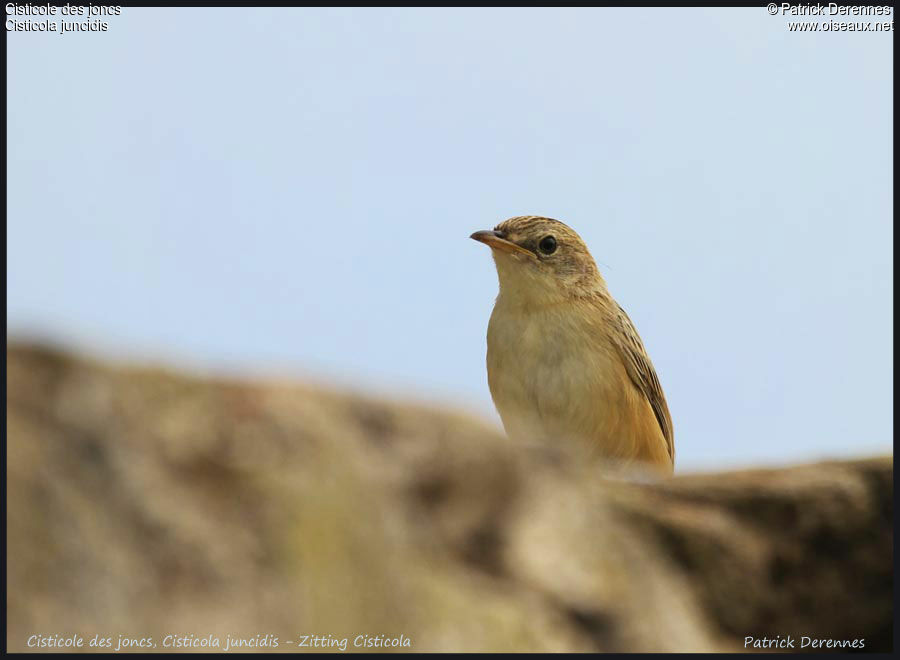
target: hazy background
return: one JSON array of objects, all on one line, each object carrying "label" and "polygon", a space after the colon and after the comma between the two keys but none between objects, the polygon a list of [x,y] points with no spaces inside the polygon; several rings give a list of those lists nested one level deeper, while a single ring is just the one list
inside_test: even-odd
[{"label": "hazy background", "polygon": [[613,292],[638,326],[661,378],[674,419],[679,470],[887,452],[892,444],[893,33],[794,33],[762,8],[720,10],[168,9],[124,8],[105,34],[7,33],[8,119],[7,329],[13,337],[38,336],[96,354],[240,374],[272,373],[460,406],[495,420],[484,369],[485,330],[498,284],[488,250],[467,237],[519,213],[550,215],[575,227],[589,244]]}]

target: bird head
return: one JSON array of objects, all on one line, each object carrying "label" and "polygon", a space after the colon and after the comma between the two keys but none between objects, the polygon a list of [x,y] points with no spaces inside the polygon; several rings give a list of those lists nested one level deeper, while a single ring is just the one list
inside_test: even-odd
[{"label": "bird head", "polygon": [[491,247],[499,278],[501,295],[519,299],[527,303],[551,303],[586,295],[606,287],[586,245],[574,230],[558,220],[536,216],[521,216],[511,218],[499,224],[492,230],[477,231],[470,237]]}]

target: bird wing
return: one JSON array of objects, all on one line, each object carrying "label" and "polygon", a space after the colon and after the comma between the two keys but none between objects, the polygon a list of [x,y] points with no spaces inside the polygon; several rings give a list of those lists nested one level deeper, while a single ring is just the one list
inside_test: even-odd
[{"label": "bird wing", "polygon": [[653,366],[634,326],[627,314],[618,303],[614,303],[616,308],[613,312],[613,322],[616,326],[613,335],[626,367],[629,377],[649,402],[665,438],[669,455],[673,463],[675,457],[673,425],[664,394]]}]

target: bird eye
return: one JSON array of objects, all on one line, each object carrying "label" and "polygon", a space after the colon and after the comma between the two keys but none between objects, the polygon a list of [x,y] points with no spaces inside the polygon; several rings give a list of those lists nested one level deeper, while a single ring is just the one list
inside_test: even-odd
[{"label": "bird eye", "polygon": [[541,252],[547,255],[549,255],[556,251],[557,247],[557,241],[552,235],[548,235],[541,240],[538,246]]}]

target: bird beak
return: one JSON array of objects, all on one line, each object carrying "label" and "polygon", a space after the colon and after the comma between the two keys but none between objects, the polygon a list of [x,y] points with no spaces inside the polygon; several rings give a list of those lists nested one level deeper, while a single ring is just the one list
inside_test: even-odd
[{"label": "bird beak", "polygon": [[501,232],[490,230],[475,231],[470,237],[475,240],[483,243],[494,249],[504,251],[513,254],[519,253],[534,257],[532,252],[504,238],[504,234]]}]

